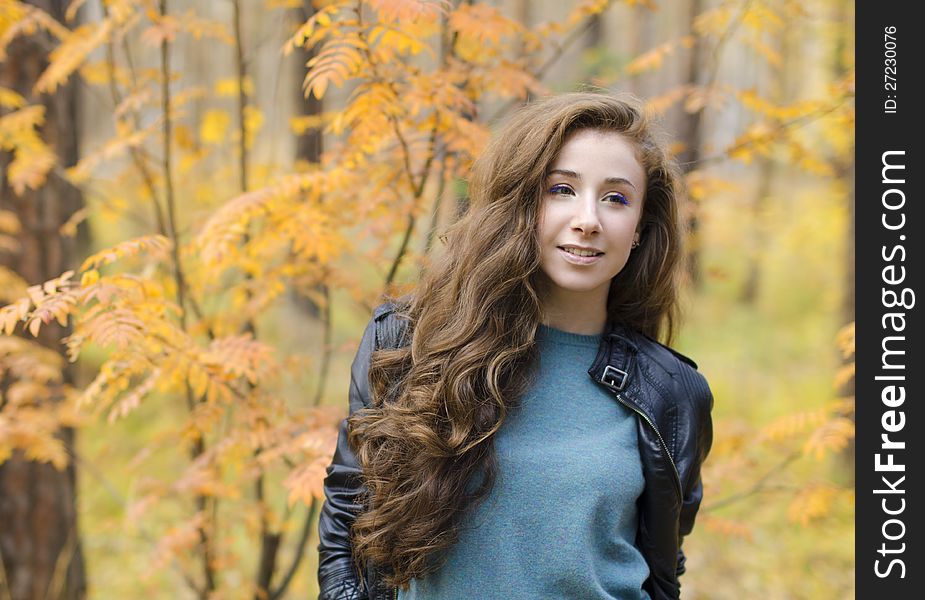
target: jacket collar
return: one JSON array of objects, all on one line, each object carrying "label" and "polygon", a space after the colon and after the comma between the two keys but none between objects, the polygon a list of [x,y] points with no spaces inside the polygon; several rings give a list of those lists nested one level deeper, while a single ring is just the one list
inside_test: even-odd
[{"label": "jacket collar", "polygon": [[640,401],[642,381],[638,363],[639,349],[635,333],[630,329],[622,325],[610,324],[602,338],[595,360],[588,372],[592,379],[626,401],[630,402],[653,421],[654,417],[652,407]]},{"label": "jacket collar", "polygon": [[649,374],[648,367],[639,348],[640,341],[646,339],[626,327],[616,326],[609,329],[603,337],[595,360],[588,372],[593,379],[613,393],[619,401],[636,411],[651,427],[657,436],[671,465],[671,471],[675,474],[676,489],[680,496],[681,490],[680,476],[673,459],[675,450],[673,443],[670,447],[662,433],[670,431],[671,422],[668,416],[669,406],[667,402],[660,400],[664,397],[662,385],[656,383]]},{"label": "jacket collar", "polygon": [[608,325],[600,345],[594,362],[589,370],[591,377],[615,393],[623,392],[628,387],[632,373],[632,368],[638,352],[638,347],[626,327],[618,325]]}]

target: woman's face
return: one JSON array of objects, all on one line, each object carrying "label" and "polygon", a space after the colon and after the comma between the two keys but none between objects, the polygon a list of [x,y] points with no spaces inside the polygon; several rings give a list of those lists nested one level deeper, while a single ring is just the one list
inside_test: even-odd
[{"label": "woman's face", "polygon": [[538,221],[541,268],[552,284],[550,291],[553,300],[567,301],[571,309],[580,309],[588,302],[605,305],[611,279],[623,269],[628,259],[640,220],[646,185],[645,171],[637,159],[633,142],[614,131],[578,130],[568,138],[547,173]]}]

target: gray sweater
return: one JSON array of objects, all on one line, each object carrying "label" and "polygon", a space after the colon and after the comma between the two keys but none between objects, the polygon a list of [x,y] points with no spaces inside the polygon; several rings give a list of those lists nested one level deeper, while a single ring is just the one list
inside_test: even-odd
[{"label": "gray sweater", "polygon": [[634,544],[638,522],[636,502],[645,487],[638,448],[635,415],[587,376],[600,342],[599,336],[577,335],[542,326],[538,334],[540,362],[537,379],[494,438],[500,473],[489,496],[467,517],[457,543],[446,553],[446,560],[438,571],[411,584],[410,590],[398,593],[401,600],[479,600],[596,599],[649,600],[641,587],[649,573],[646,562]]}]

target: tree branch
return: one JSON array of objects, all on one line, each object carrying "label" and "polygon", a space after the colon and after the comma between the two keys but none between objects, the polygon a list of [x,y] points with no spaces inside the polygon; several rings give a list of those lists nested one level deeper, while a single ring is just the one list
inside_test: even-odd
[{"label": "tree branch", "polygon": [[[386,292],[394,281],[400,264],[406,253],[416,221],[415,212],[430,172],[435,153],[436,130],[438,119],[435,114],[434,123],[430,136],[428,156],[425,162],[424,171],[417,187],[413,189],[413,203],[408,215],[408,220],[399,249],[392,263],[385,281]],[[413,175],[409,171],[409,178],[413,186]],[[398,126],[396,121],[395,128],[398,133]]]},{"label": "tree branch", "polygon": [[240,139],[239,166],[239,174],[240,190],[243,194],[249,187],[248,178],[248,160],[246,142],[246,131],[245,112],[247,105],[247,98],[245,89],[246,67],[244,58],[240,19],[240,0],[233,0],[233,22],[235,45],[235,60],[238,83],[238,111]]},{"label": "tree branch", "polygon": [[294,576],[302,559],[305,554],[305,547],[308,541],[313,526],[315,522],[318,509],[318,502],[316,498],[313,498],[304,522],[302,530],[295,552],[292,562],[286,572],[278,587],[273,590],[269,597],[272,600],[278,600],[284,595],[287,588]]},{"label": "tree branch", "polygon": [[778,123],[766,137],[759,139],[750,139],[726,148],[723,152],[681,165],[700,166],[720,162],[729,159],[730,154],[740,150],[748,148],[760,142],[775,141],[773,136],[791,127],[801,127],[822,118],[840,108],[848,97],[844,96],[831,106]]},{"label": "tree branch", "polygon": [[323,295],[325,304],[323,314],[323,346],[324,350],[321,365],[319,371],[319,380],[313,400],[312,406],[316,407],[320,405],[326,386],[332,354],[332,322],[331,299],[330,290],[328,286],[323,286]]},{"label": "tree branch", "polygon": [[[79,465],[82,471],[93,476],[122,509],[125,512],[129,506],[127,498],[118,491],[112,483],[106,478],[105,474],[73,448],[68,446],[67,451],[71,459]],[[182,566],[176,558],[172,558],[171,563],[193,592],[200,596],[204,594],[192,577]],[[156,540],[149,533],[139,526],[139,531],[141,538],[152,546],[156,544]]]},{"label": "tree branch", "polygon": [[430,253],[436,233],[440,211],[448,177],[447,170],[447,163],[446,159],[447,153],[445,149],[441,148],[438,152],[440,163],[440,176],[431,215],[431,220],[427,232],[424,251],[425,255]]},{"label": "tree branch", "polygon": [[[585,20],[582,25],[572,30],[560,44],[556,46],[550,57],[535,70],[532,75],[537,81],[541,81],[547,72],[578,39],[592,26],[593,20],[593,15]],[[517,99],[512,99],[500,107],[488,120],[489,124],[497,121],[500,117],[508,112],[521,101]]]},{"label": "tree branch", "polygon": [[783,470],[803,454],[798,450],[792,452],[779,463],[770,469],[763,475],[749,488],[745,490],[720,499],[709,504],[702,509],[706,512],[713,511],[745,499],[762,491],[768,487],[768,483],[772,476]]},{"label": "tree branch", "polygon": [[[408,221],[399,250],[390,267],[385,282],[386,292],[393,282],[405,253],[416,222],[414,214],[429,176],[435,152],[436,134],[439,120],[437,112],[433,115],[434,123],[429,138],[429,151],[419,180],[415,182],[415,177],[411,162],[411,153],[409,145],[402,132],[398,118],[392,114],[387,115],[401,148],[405,173],[412,193],[412,209],[409,214]],[[392,81],[385,78],[379,73],[379,66],[369,49],[368,44],[364,44],[362,50],[373,74],[372,79],[380,82],[389,87],[396,97],[401,96]],[[354,10],[359,25],[357,35],[362,41],[366,41],[362,29],[362,18],[363,0],[357,0]]]},{"label": "tree branch", "polygon": [[[130,153],[134,164],[142,178],[143,183],[151,198],[153,211],[158,233],[165,236],[167,235],[164,217],[158,198],[157,190],[150,172],[139,149],[132,146]],[[123,101],[116,82],[114,41],[111,36],[106,42],[106,62],[109,81],[109,88],[114,107],[118,107]],[[134,130],[137,130],[141,120],[136,109],[131,111]],[[106,19],[110,18],[110,12],[107,4],[101,0],[100,4]]]},{"label": "tree branch", "polygon": [[[166,38],[161,41],[160,49],[161,67],[161,97],[164,116],[162,127],[164,184],[168,218],[167,222],[168,232],[172,242],[172,254],[176,287],[177,303],[180,309],[180,325],[183,330],[187,330],[187,318],[186,287],[179,250],[180,244],[177,229],[176,203],[172,177],[172,159],[171,136],[172,117],[170,110],[170,90],[169,47]],[[206,600],[216,587],[209,534],[203,526],[198,530],[202,552],[202,565],[205,582],[205,588],[199,590],[201,599]],[[191,457],[194,461],[205,452],[205,442],[201,434],[191,447]],[[198,511],[205,512],[208,504],[208,497],[199,494],[194,500]],[[186,385],[187,406],[191,412],[196,404],[188,379]],[[159,13],[162,18],[167,15],[167,0],[158,0]],[[216,530],[213,523],[212,531]]]}]

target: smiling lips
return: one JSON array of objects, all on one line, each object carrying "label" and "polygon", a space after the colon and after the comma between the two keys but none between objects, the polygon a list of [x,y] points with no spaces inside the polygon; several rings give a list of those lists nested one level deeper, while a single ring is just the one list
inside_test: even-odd
[{"label": "smiling lips", "polygon": [[567,261],[573,264],[586,265],[597,262],[604,253],[596,248],[583,247],[571,245],[557,247],[563,257]]}]

